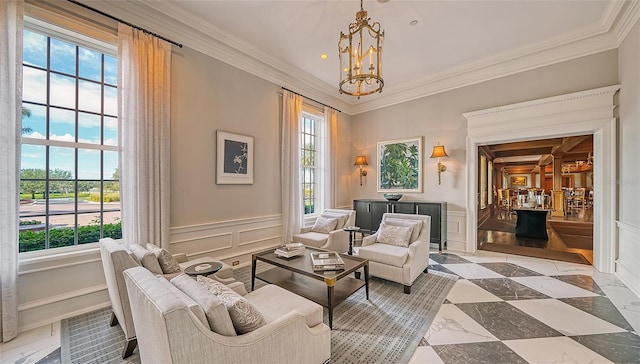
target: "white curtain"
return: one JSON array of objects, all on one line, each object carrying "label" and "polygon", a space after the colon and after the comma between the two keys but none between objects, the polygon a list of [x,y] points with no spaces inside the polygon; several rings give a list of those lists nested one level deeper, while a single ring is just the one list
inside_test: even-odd
[{"label": "white curtain", "polygon": [[22,38],[24,2],[20,0],[0,0],[0,7],[0,315],[0,342],[7,342],[18,335],[18,298],[17,289],[18,267],[18,235],[19,203],[18,199],[20,159],[22,79]]},{"label": "white curtain", "polygon": [[171,46],[166,42],[123,24],[119,24],[118,33],[119,64],[118,74],[119,86],[118,90],[119,112],[121,182],[123,239],[127,244],[151,242],[165,248],[169,249],[170,207],[170,108]]},{"label": "white curtain", "polygon": [[282,208],[282,238],[284,243],[290,243],[293,235],[299,233],[302,225],[303,216],[302,205],[302,191],[300,173],[300,149],[299,134],[300,122],[302,115],[302,97],[286,90],[283,90],[283,105],[281,129],[281,174]]},{"label": "white curtain", "polygon": [[323,142],[324,156],[323,161],[324,165],[323,172],[323,186],[324,208],[336,208],[336,186],[337,168],[336,157],[338,121],[338,116],[336,110],[328,107],[324,107],[325,123],[324,138]]}]

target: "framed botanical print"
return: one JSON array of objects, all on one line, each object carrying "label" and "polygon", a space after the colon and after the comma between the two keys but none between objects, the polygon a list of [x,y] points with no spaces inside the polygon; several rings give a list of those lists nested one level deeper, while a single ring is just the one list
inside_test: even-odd
[{"label": "framed botanical print", "polygon": [[422,192],[422,165],[423,161],[422,152],[422,137],[417,137],[413,138],[377,142],[377,157],[378,161],[377,166],[377,192],[404,192],[409,193],[413,192],[417,193]]},{"label": "framed botanical print", "polygon": [[254,137],[242,135],[223,131],[217,131],[217,154],[216,177],[216,184],[253,184],[253,171]]}]

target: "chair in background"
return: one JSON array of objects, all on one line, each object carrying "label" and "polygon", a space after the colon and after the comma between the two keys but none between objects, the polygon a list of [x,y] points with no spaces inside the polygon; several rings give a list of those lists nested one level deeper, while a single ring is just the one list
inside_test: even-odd
[{"label": "chair in background", "polygon": [[384,213],[379,229],[375,234],[364,237],[358,253],[361,258],[369,259],[369,271],[370,275],[396,282],[404,285],[404,293],[410,294],[412,284],[423,271],[426,273],[429,262],[429,252],[431,216],[394,213]]},{"label": "chair in background", "polygon": [[300,233],[292,237],[292,241],[302,243],[305,245],[342,253],[347,252],[349,243],[349,232],[342,230],[346,227],[355,226],[356,210],[332,209],[325,209],[317,219],[314,226],[302,228]]}]

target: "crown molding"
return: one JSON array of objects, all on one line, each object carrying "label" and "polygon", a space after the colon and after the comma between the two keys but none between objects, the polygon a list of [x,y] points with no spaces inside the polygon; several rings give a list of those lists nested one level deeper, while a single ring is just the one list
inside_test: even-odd
[{"label": "crown molding", "polygon": [[338,95],[337,87],[326,83],[300,69],[270,55],[182,9],[173,3],[165,1],[143,2],[131,0],[107,0],[99,1],[81,0],[89,5],[114,15],[137,23],[167,37],[175,38],[186,46],[268,81],[280,85],[337,108],[350,115],[358,114],[470,85],[617,48],[640,17],[640,6],[638,1],[611,1],[598,23],[539,43],[465,65],[443,73],[406,84],[386,87],[383,93],[369,96],[365,100]]}]

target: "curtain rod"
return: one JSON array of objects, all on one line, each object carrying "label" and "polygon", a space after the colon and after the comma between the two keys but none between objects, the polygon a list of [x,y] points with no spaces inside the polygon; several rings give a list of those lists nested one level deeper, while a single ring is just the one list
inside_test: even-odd
[{"label": "curtain rod", "polygon": [[66,0],[74,4],[99,14],[108,18],[124,24],[136,29],[143,31],[143,32],[158,38],[182,48],[184,46],[181,44],[176,42],[159,35],[146,29],[128,22],[121,19],[89,6],[79,2],[75,0]]},{"label": "curtain rod", "polygon": [[284,90],[286,90],[300,96],[312,101],[329,108],[336,110],[336,111],[341,113],[341,110],[316,100],[308,97],[299,93],[284,87],[280,87]]}]

